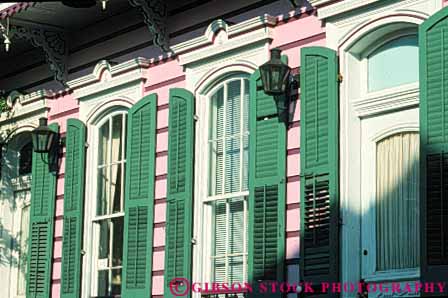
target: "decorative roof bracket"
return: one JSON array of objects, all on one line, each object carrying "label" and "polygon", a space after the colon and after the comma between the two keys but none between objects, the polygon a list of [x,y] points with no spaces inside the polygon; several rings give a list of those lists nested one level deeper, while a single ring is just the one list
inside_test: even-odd
[{"label": "decorative roof bracket", "polygon": [[142,12],[144,19],[144,21],[153,37],[154,44],[159,47],[162,51],[166,52],[170,52],[168,32],[167,29],[166,22],[168,14],[168,10],[166,5],[165,0],[129,0],[131,5],[138,8]]},{"label": "decorative roof bracket", "polygon": [[45,54],[46,60],[50,67],[50,68],[54,75],[55,80],[65,85],[68,73],[67,66],[68,46],[67,41],[63,33],[42,28],[32,27],[27,27],[16,25],[11,25],[10,32],[10,37],[25,39],[31,42],[32,45],[36,47],[42,48]]}]

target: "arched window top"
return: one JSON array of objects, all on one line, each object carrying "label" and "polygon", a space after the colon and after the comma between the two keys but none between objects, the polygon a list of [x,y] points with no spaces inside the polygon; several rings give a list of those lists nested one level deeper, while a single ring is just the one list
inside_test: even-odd
[{"label": "arched window top", "polygon": [[417,35],[413,34],[396,38],[382,45],[372,52],[368,57],[368,91],[372,92],[390,88],[418,81],[419,71],[418,44]]}]

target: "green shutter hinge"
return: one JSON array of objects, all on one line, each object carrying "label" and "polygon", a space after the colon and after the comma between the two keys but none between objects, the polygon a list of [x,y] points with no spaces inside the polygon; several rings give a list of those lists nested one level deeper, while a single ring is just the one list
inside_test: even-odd
[{"label": "green shutter hinge", "polygon": [[87,148],[89,147],[89,143],[87,142],[86,141],[84,145],[86,149]]},{"label": "green shutter hinge", "polygon": [[193,117],[194,120],[197,121],[199,120],[199,116],[195,114]]},{"label": "green shutter hinge", "polygon": [[343,81],[343,75],[340,73],[339,73],[337,78],[337,82],[342,83]]}]

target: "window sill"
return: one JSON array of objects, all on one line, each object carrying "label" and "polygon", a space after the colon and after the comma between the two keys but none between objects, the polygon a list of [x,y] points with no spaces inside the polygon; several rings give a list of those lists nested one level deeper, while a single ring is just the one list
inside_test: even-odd
[{"label": "window sill", "polygon": [[371,275],[364,278],[366,282],[377,282],[392,281],[390,282],[403,281],[416,280],[420,279],[420,268],[414,268],[412,269],[400,270],[380,271],[376,272]]}]

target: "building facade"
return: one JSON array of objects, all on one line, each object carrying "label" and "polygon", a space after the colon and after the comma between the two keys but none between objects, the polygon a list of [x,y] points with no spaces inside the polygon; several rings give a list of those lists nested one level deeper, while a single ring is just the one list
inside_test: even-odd
[{"label": "building facade", "polygon": [[[448,297],[448,286],[444,286],[448,272],[448,200],[445,120],[448,116],[445,92],[448,63],[445,43],[448,24],[447,0],[310,0],[182,1],[110,0],[104,12],[99,1],[91,8],[75,8],[56,2],[0,4],[0,39],[9,51],[0,50],[0,109],[1,162],[0,195],[0,297],[28,298],[159,297],[236,297],[251,296],[284,297]],[[292,70],[284,96],[266,94],[259,67],[270,59],[270,49],[281,49],[283,62]],[[57,136],[49,153],[34,153],[31,137],[41,118],[48,118],[49,127]]]}]

